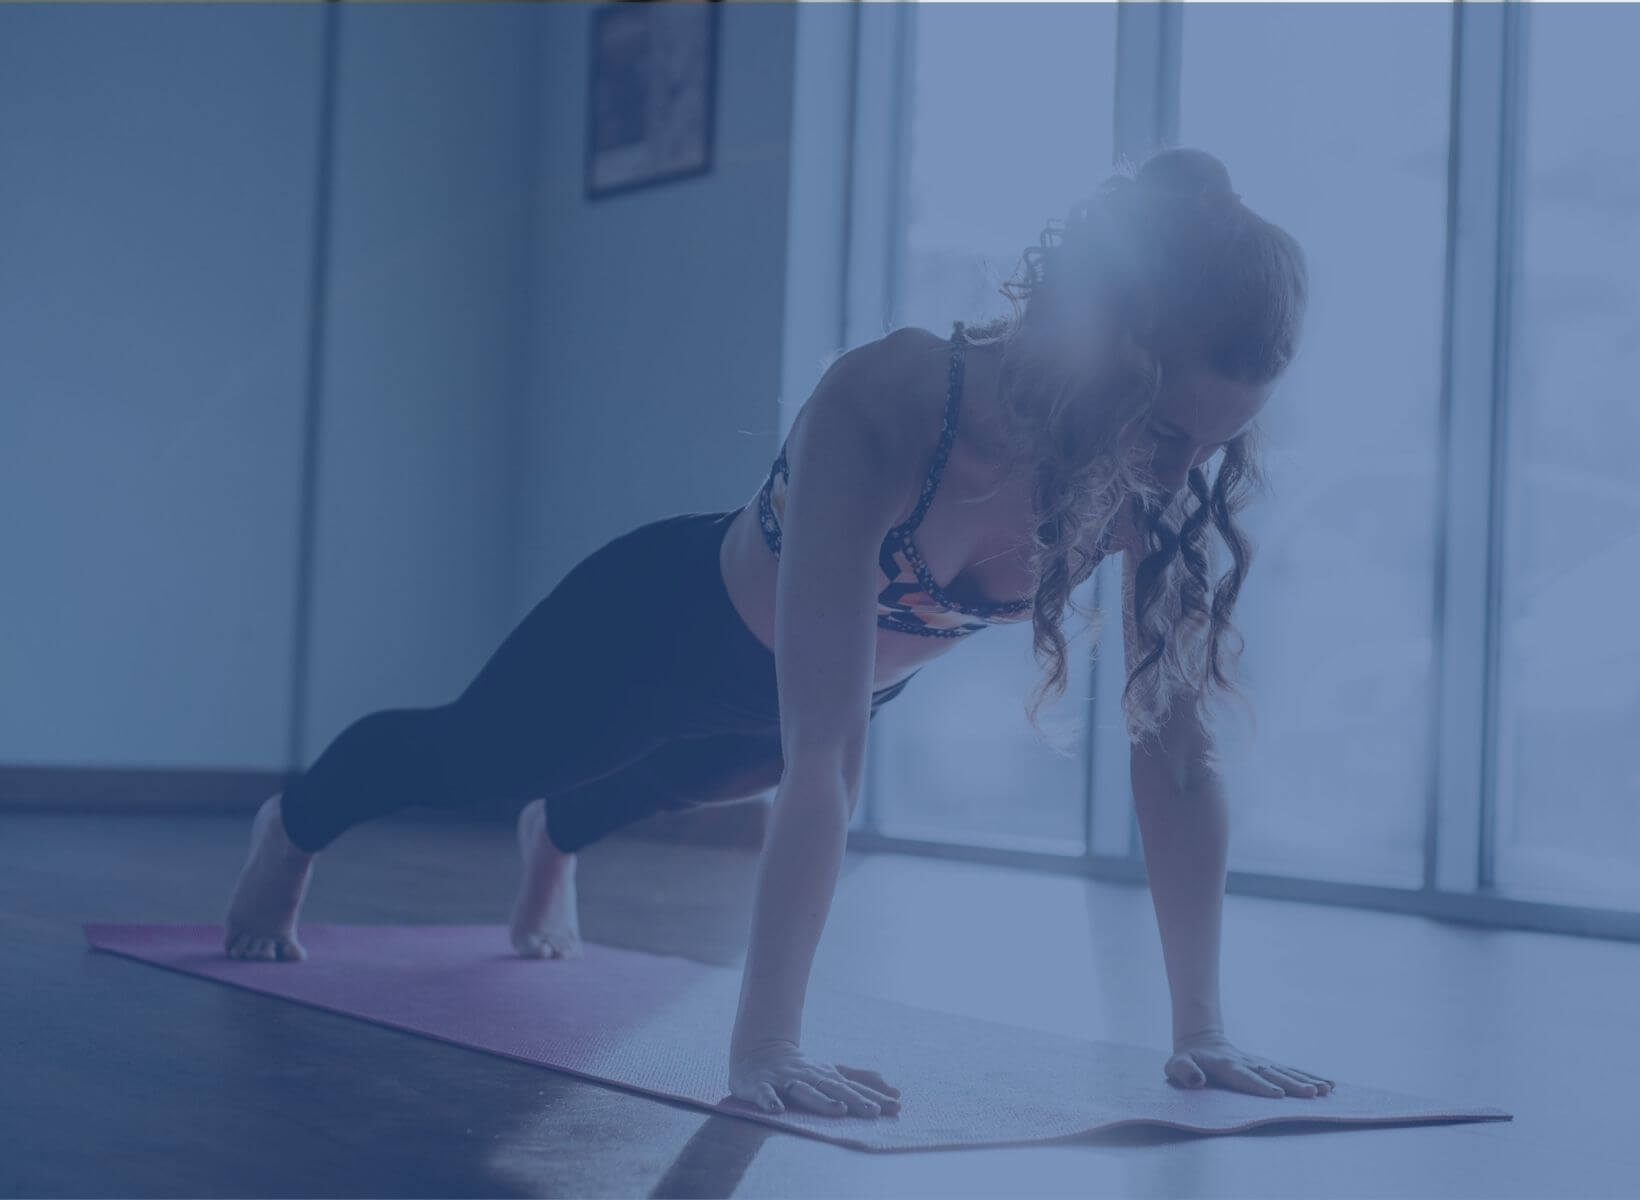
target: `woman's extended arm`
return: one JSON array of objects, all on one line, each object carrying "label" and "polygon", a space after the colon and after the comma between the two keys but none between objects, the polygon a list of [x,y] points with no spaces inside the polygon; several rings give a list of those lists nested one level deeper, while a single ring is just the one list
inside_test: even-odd
[{"label": "woman's extended arm", "polygon": [[894,1092],[874,1073],[811,1062],[798,1049],[803,1002],[811,966],[840,872],[849,822],[863,774],[876,655],[879,546],[912,489],[907,459],[886,421],[894,406],[872,403],[897,381],[897,345],[883,340],[851,351],[831,366],[805,408],[802,435],[792,442],[776,584],[774,645],[783,771],[758,872],[756,906],[731,1049],[730,1090],[738,1097],[773,1110],[787,1099],[812,1111],[872,1114],[895,1107]]},{"label": "woman's extended arm", "polygon": [[[1330,1094],[1333,1081],[1238,1049],[1225,1035],[1219,986],[1219,963],[1229,840],[1229,811],[1223,781],[1211,763],[1212,739],[1197,696],[1180,696],[1155,741],[1131,749],[1131,771],[1135,806],[1171,996],[1173,1051],[1164,1066],[1165,1077],[1184,1087],[1214,1086],[1275,1098],[1289,1095],[1312,1098]],[[1132,608],[1137,552],[1128,552],[1124,564],[1124,629],[1129,673],[1137,661],[1137,640]]]},{"label": "woman's extended arm", "polygon": [[[1156,739],[1130,746],[1130,768],[1134,801],[1172,1000],[1173,1040],[1210,1029],[1222,1033],[1218,969],[1229,832],[1228,809],[1222,783],[1209,761],[1210,740],[1195,696],[1178,696]],[[1122,599],[1126,668],[1130,675],[1142,658],[1134,610],[1139,549],[1129,530],[1124,549]]]},{"label": "woman's extended arm", "polygon": [[828,914],[842,862],[853,803],[841,771],[806,770],[801,773],[788,769],[776,791],[765,844],[758,867],[750,940],[731,1049],[732,1054],[773,1040],[799,1044],[803,1003],[813,959]]},{"label": "woman's extended arm", "polygon": [[1221,779],[1202,759],[1194,734],[1195,714],[1174,714],[1159,746],[1131,748],[1131,773],[1135,807],[1170,990],[1174,1042],[1205,1031],[1224,1033],[1219,986],[1219,957],[1229,838],[1228,807]]},{"label": "woman's extended arm", "polygon": [[778,790],[758,872],[751,938],[730,1052],[730,1093],[775,1113],[786,1104],[822,1114],[869,1116],[899,1112],[899,1091],[873,1070],[810,1059],[799,1047],[802,1011],[812,961],[830,906],[846,844],[847,828],[858,791],[858,780],[841,769],[842,760],[808,759],[794,770],[790,764]]}]

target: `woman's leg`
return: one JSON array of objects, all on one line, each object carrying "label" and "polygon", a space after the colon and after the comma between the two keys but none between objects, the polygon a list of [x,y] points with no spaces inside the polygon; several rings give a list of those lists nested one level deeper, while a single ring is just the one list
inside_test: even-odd
[{"label": "woman's leg", "polygon": [[511,919],[511,943],[525,957],[573,957],[581,951],[575,883],[577,851],[620,828],[658,811],[748,799],[768,791],[778,783],[783,769],[778,737],[730,734],[681,738],[666,743],[614,773],[562,793],[534,800],[521,811],[516,827],[525,873]]},{"label": "woman's leg", "polygon": [[610,776],[544,799],[544,833],[562,853],[573,853],[617,830],[655,812],[745,800],[767,792],[779,783],[784,768],[779,735],[722,734],[678,739],[666,743]]},{"label": "woman's leg", "polygon": [[682,556],[692,560],[709,515],[657,521],[607,543],[576,566],[513,630],[458,699],[439,707],[383,709],[356,720],[329,744],[310,768],[264,805],[253,828],[252,850],[230,908],[224,944],[235,957],[302,958],[293,931],[312,856],[357,823],[413,805],[460,807],[526,801],[532,796],[557,793],[612,773],[666,741],[682,702],[666,660],[669,645],[689,636],[687,610],[676,609],[657,620],[651,589],[672,591]]},{"label": "woman's leg", "polygon": [[323,849],[355,824],[411,806],[454,808],[523,804],[532,797],[564,791],[618,770],[666,741],[680,699],[664,661],[669,639],[689,636],[688,630],[654,618],[654,605],[644,603],[645,589],[666,586],[668,545],[648,526],[606,545],[578,565],[509,635],[459,697],[442,707],[386,709],[360,718],[343,731],[284,795],[283,826],[294,844],[311,853]]},{"label": "woman's leg", "polygon": [[[574,853],[614,831],[655,812],[746,800],[776,788],[785,772],[780,732],[777,727],[760,732],[728,732],[671,739],[609,776],[543,799],[543,833],[561,853]],[[902,694],[911,677],[873,693],[868,719],[873,720],[882,706]]]},{"label": "woman's leg", "polygon": [[[576,852],[595,841],[654,812],[741,801],[764,794],[778,786],[785,770],[778,724],[763,727],[681,737],[669,741],[616,772],[561,793],[531,801],[519,815],[518,834],[525,875],[512,918],[512,942],[520,954],[532,957],[574,957],[581,949],[575,890]],[[725,696],[747,703],[755,694],[726,686],[721,678],[703,694],[721,703]],[[905,680],[873,694],[871,718],[910,681]]]}]

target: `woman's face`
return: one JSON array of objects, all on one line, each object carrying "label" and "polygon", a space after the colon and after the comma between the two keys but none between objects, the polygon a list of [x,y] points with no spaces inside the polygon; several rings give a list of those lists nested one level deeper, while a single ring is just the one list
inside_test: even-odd
[{"label": "woman's face", "polygon": [[1248,385],[1230,381],[1201,366],[1168,373],[1153,404],[1151,416],[1132,441],[1151,478],[1170,496],[1176,495],[1185,485],[1189,471],[1211,457],[1224,443],[1244,432],[1266,404],[1272,385]]}]

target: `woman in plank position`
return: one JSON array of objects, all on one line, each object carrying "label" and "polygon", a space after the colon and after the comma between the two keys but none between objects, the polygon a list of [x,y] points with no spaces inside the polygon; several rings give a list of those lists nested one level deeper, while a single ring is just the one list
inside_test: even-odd
[{"label": "woman in plank position", "polygon": [[[1114,175],[1024,252],[1025,279],[1004,287],[1013,315],[945,338],[911,326],[844,353],[823,373],[757,494],[737,510],[667,516],[615,538],[585,558],[526,616],[460,696],[444,706],[376,711],[348,726],[303,774],[262,805],[225,926],[225,951],[236,958],[301,960],[295,924],[314,856],[351,826],[404,807],[516,802],[524,875],[510,925],[516,952],[542,958],[577,955],[576,852],[608,833],[658,810],[741,800],[775,790],[730,1057],[732,1094],[763,1109],[866,1115],[897,1112],[899,1092],[874,1071],[813,1060],[798,1046],[803,1000],[859,792],[870,719],[930,661],[991,624],[1031,620],[1035,653],[1051,667],[1029,711],[1067,686],[1063,615],[1076,588],[1107,553],[1123,552],[1124,696],[1136,803],[1173,1003],[1174,1050],[1164,1072],[1179,1087],[1211,1085],[1274,1097],[1326,1095],[1332,1082],[1239,1050],[1223,1034],[1216,977],[1228,823],[1204,704],[1216,690],[1233,694],[1230,614],[1252,554],[1234,519],[1259,479],[1252,424],[1295,352],[1308,288],[1304,255],[1294,239],[1242,206],[1223,165],[1208,153],[1175,147]],[[1210,579],[1209,526],[1231,553],[1230,569]]]}]

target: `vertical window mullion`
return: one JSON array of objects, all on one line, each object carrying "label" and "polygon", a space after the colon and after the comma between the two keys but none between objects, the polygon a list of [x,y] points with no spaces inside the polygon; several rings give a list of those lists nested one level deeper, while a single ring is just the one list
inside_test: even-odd
[{"label": "vertical window mullion", "polygon": [[1529,5],[1512,3],[1503,7],[1502,54],[1499,131],[1497,277],[1493,346],[1494,374],[1494,411],[1492,469],[1491,556],[1488,589],[1488,655],[1489,671],[1480,813],[1477,834],[1477,889],[1485,892],[1494,886],[1495,840],[1500,759],[1498,742],[1503,694],[1504,571],[1506,564],[1510,397],[1509,368],[1512,344],[1514,281],[1520,266],[1519,246],[1521,190],[1519,184],[1524,138],[1524,84],[1522,66]]},{"label": "vertical window mullion", "polygon": [[1491,773],[1489,759],[1494,691],[1496,588],[1499,538],[1497,456],[1502,394],[1501,363],[1504,189],[1500,185],[1507,161],[1503,97],[1508,83],[1507,52],[1515,5],[1455,5],[1453,101],[1448,210],[1448,266],[1440,526],[1437,554],[1435,727],[1426,828],[1425,888],[1440,891],[1472,893],[1481,881],[1481,831]]},{"label": "vertical window mullion", "polygon": [[[856,4],[854,45],[855,112],[887,115],[885,120],[855,120],[852,128],[850,218],[845,252],[848,256],[844,303],[845,345],[856,345],[878,338],[890,325],[903,270],[905,221],[909,175],[907,137],[911,109],[906,99],[914,76],[913,4]],[[881,832],[878,760],[872,749],[875,736],[869,734],[860,805],[860,829],[873,834]],[[872,722],[879,732],[886,721],[891,729],[896,715],[891,705]]]}]

